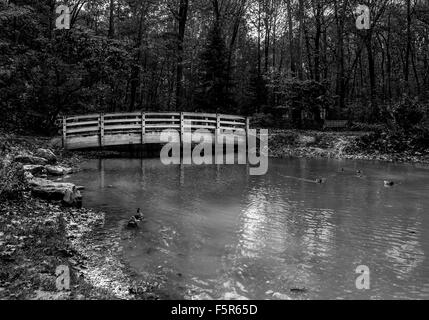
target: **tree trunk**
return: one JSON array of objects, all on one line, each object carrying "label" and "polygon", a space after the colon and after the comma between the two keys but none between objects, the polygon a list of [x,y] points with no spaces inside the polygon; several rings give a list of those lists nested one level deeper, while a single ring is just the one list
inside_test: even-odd
[{"label": "tree trunk", "polygon": [[391,84],[392,72],[391,53],[390,49],[391,39],[391,16],[389,12],[388,23],[388,28],[387,45],[386,43],[387,49],[387,55],[386,59],[387,59],[386,63],[387,63],[387,91],[389,102],[392,98],[392,88]]},{"label": "tree trunk", "polygon": [[258,9],[258,15],[257,34],[257,49],[258,67],[258,77],[262,76],[261,75],[261,16],[260,12],[261,10],[260,5],[260,1],[258,1],[259,8]]},{"label": "tree trunk", "polygon": [[115,8],[114,0],[110,0],[110,9],[109,24],[108,37],[112,39],[113,37],[114,39],[114,6]]},{"label": "tree trunk", "polygon": [[143,3],[141,6],[139,23],[138,34],[135,47],[137,49],[137,53],[136,58],[131,71],[130,92],[130,103],[129,110],[130,112],[134,111],[135,106],[137,89],[139,85],[140,79],[140,67],[142,52],[142,47],[141,49],[142,44],[143,30],[145,10],[145,6]]},{"label": "tree trunk", "polygon": [[368,62],[368,66],[370,85],[371,110],[371,120],[373,121],[377,120],[379,113],[377,101],[376,75],[375,70],[375,65],[372,46],[372,30],[368,30],[366,39],[366,43]]},{"label": "tree trunk", "polygon": [[277,22],[275,18],[273,24],[273,33],[272,53],[272,62],[273,70],[275,70],[276,64],[276,26]]},{"label": "tree trunk", "polygon": [[410,89],[409,76],[410,61],[411,43],[411,0],[406,0],[407,10],[407,33],[406,54],[405,59],[404,74],[404,78],[406,87],[406,91],[409,93]]},{"label": "tree trunk", "polygon": [[314,44],[315,42],[314,57],[314,77],[315,81],[319,82],[320,80],[320,42],[322,30],[320,15],[321,13],[320,1],[317,1],[317,6],[315,16],[316,27],[315,25],[316,30]]},{"label": "tree trunk", "polygon": [[265,15],[264,20],[265,32],[264,51],[264,58],[265,56],[264,65],[264,70],[266,74],[268,71],[269,61],[269,57],[270,37],[270,32],[271,32],[270,28],[270,24],[269,17],[268,8],[266,7],[264,11]]},{"label": "tree trunk", "polygon": [[226,87],[227,93],[229,90],[229,79],[231,78],[232,58],[234,52],[234,48],[238,33],[242,18],[244,13],[246,0],[241,0],[234,22],[228,51],[227,72],[227,80],[228,82]]},{"label": "tree trunk", "polygon": [[299,80],[303,80],[303,76],[302,57],[303,38],[304,24],[304,0],[299,0],[299,32],[298,45],[297,52],[298,60],[297,58],[298,64],[298,69],[297,67],[298,73],[298,78]]},{"label": "tree trunk", "polygon": [[184,97],[183,90],[184,92],[183,85],[183,54],[184,50],[183,45],[185,33],[187,17],[188,7],[189,0],[180,0],[178,17],[179,27],[178,34],[177,57],[176,80],[176,110],[181,110],[183,106],[183,95]]},{"label": "tree trunk", "polygon": [[337,37],[336,60],[336,94],[338,97],[338,107],[340,110],[344,109],[345,103],[345,87],[344,56],[344,22],[345,10],[347,5],[347,1],[344,1],[340,13],[336,0],[335,2],[335,13],[337,32]]},{"label": "tree trunk", "polygon": [[293,26],[292,8],[291,4],[291,0],[286,0],[288,15],[288,39],[289,43],[290,63],[290,71],[293,78],[296,74],[296,66],[294,56]]},{"label": "tree trunk", "polygon": [[[50,0],[49,7],[49,38],[52,39],[53,32],[54,28],[54,18],[56,5],[56,1],[54,0]],[[14,28],[15,30],[17,29],[15,28]]]}]

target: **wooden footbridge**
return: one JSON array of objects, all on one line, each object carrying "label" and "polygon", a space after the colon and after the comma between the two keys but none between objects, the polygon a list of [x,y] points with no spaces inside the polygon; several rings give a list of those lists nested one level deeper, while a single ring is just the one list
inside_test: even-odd
[{"label": "wooden footbridge", "polygon": [[165,130],[175,130],[179,135],[172,135],[176,141],[170,142],[181,142],[185,132],[194,132],[199,129],[205,129],[203,134],[210,135],[213,141],[216,134],[221,131],[223,135],[229,135],[229,138],[233,137],[235,141],[247,141],[247,137],[249,128],[249,118],[233,115],[202,113],[176,112],[164,113],[142,112],[134,112],[130,113],[115,113],[69,116],[62,117],[62,127],[63,147],[67,150],[136,144],[156,144],[165,143],[165,141],[161,141],[161,133]]}]

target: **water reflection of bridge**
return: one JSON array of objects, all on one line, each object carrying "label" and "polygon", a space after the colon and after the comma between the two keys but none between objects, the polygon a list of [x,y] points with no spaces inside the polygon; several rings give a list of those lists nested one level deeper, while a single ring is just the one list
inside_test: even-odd
[{"label": "water reflection of bridge", "polygon": [[243,116],[202,113],[174,112],[167,113],[137,112],[131,113],[113,113],[71,116],[62,118],[63,147],[70,150],[109,146],[113,146],[143,144],[155,144],[164,143],[161,140],[161,133],[165,130],[175,130],[180,134],[172,135],[174,143],[183,141],[183,135],[187,132],[193,132],[199,129],[204,129],[205,134],[214,140],[215,134],[220,131],[234,138],[234,140],[228,139],[228,141],[247,141],[247,137],[249,126],[249,119]]}]

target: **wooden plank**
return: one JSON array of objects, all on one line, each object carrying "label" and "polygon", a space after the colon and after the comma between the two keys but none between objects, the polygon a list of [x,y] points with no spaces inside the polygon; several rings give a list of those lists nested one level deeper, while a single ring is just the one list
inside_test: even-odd
[{"label": "wooden plank", "polygon": [[[163,143],[161,140],[161,132],[150,132],[145,134],[145,144]],[[180,138],[180,134],[171,133],[172,140],[171,143],[179,143],[181,142]]]},{"label": "wooden plank", "polygon": [[172,113],[166,112],[152,113],[154,112],[150,113],[151,112],[147,113],[146,112],[146,117],[149,119],[148,117],[155,116],[176,116],[180,117],[180,113],[178,112]]},{"label": "wooden plank", "polygon": [[245,117],[242,116],[230,115],[221,114],[220,117],[225,119],[236,119],[245,120]]},{"label": "wooden plank", "polygon": [[146,121],[149,122],[179,122],[180,120],[180,118],[173,118],[175,119],[169,118],[147,118]]},{"label": "wooden plank", "polygon": [[105,145],[108,146],[123,145],[136,144],[140,144],[141,142],[141,135],[140,131],[135,133],[127,133],[111,135],[106,135],[105,138]]},{"label": "wooden plank", "polygon": [[179,124],[162,124],[160,125],[146,125],[147,130],[148,129],[152,129],[157,128],[157,129],[162,128],[168,129],[173,128],[179,128],[182,126]]},{"label": "wooden plank", "polygon": [[140,118],[135,118],[129,119],[129,118],[127,119],[108,119],[110,120],[105,119],[105,124],[112,123],[125,123],[140,122]]},{"label": "wooden plank", "polygon": [[241,128],[227,127],[221,126],[220,129],[222,130],[237,131],[246,131],[246,128]]},{"label": "wooden plank", "polygon": [[84,133],[88,132],[87,133],[95,131],[99,131],[99,126],[93,127],[86,127],[82,128],[72,129],[67,130],[67,134]]},{"label": "wooden plank", "polygon": [[99,114],[93,114],[89,115],[73,116],[66,117],[68,122],[72,120],[86,119],[90,119],[93,118],[98,120]]},{"label": "wooden plank", "polygon": [[68,150],[80,149],[87,148],[98,147],[99,145],[99,136],[98,134],[90,136],[84,137],[76,136],[78,137],[69,137],[67,142]]},{"label": "wooden plank", "polygon": [[193,125],[189,126],[184,126],[187,128],[191,128],[191,129],[195,128],[198,129],[202,128],[205,129],[203,128],[208,129],[216,129],[216,126],[214,125]]},{"label": "wooden plank", "polygon": [[135,125],[126,124],[124,125],[105,125],[104,129],[105,131],[116,130],[124,130],[135,129],[139,129],[141,128],[141,124]]},{"label": "wooden plank", "polygon": [[217,114],[209,113],[197,113],[185,112],[182,114],[186,117],[207,117],[216,118]]},{"label": "wooden plank", "polygon": [[97,120],[91,121],[76,122],[68,123],[67,126],[68,127],[85,126],[90,125],[98,125],[98,118]]},{"label": "wooden plank", "polygon": [[349,120],[325,120],[324,123],[323,127],[326,128],[343,128],[347,127],[348,121]]},{"label": "wooden plank", "polygon": [[133,117],[142,115],[141,114],[140,112],[132,112],[130,113],[108,113],[103,116],[106,118],[116,117],[135,116]]},{"label": "wooden plank", "polygon": [[214,123],[214,125],[217,121],[216,119],[212,120],[200,119],[185,119],[186,121],[195,122],[210,123]]},{"label": "wooden plank", "polygon": [[221,124],[227,124],[241,126],[245,126],[246,124],[245,122],[241,122],[227,121],[221,120]]}]

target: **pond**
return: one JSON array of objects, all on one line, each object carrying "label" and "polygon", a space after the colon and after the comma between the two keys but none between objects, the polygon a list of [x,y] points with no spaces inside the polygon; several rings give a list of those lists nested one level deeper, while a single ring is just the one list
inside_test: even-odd
[{"label": "pond", "polygon": [[[83,165],[83,170],[69,178],[71,182],[85,186],[84,205],[107,212],[105,230],[121,230],[123,258],[140,279],[159,278],[164,279],[162,289],[171,297],[188,299],[246,297],[252,299],[290,298],[295,299],[368,299],[429,298],[429,232],[429,169],[424,167],[376,162],[323,159],[270,159],[268,173],[263,176],[249,176],[247,165],[164,165],[157,159],[118,159],[90,160]],[[356,267],[366,265],[370,272],[370,288],[361,290],[356,288]],[[141,208],[147,221],[137,230],[130,231],[123,227],[137,208]],[[394,187],[385,187],[383,180],[395,181]],[[326,178],[323,184],[313,182],[318,178]]]}]

